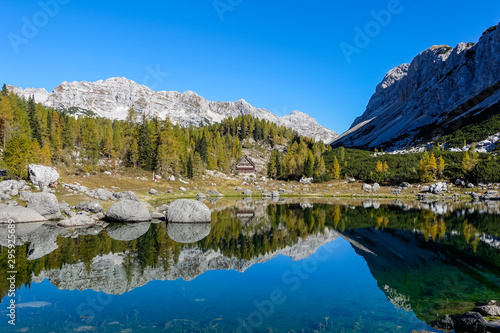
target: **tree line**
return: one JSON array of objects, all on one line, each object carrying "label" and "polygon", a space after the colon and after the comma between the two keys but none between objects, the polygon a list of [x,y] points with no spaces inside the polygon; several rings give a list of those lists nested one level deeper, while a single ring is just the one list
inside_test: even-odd
[{"label": "tree line", "polygon": [[33,97],[26,99],[8,91],[4,83],[0,96],[0,133],[2,149],[2,167],[6,169],[10,177],[27,178],[27,165],[32,162],[47,165],[62,164],[75,167],[80,172],[90,173],[122,167],[141,168],[165,176],[173,174],[191,178],[199,176],[205,169],[216,170],[229,173],[241,156],[243,144],[252,140],[273,146],[282,145],[294,138],[298,143],[306,141],[308,145],[312,144],[293,131],[265,120],[252,117],[248,115],[228,118],[217,124],[186,128],[173,124],[168,118],[164,120],[138,112],[131,107],[125,120],[114,120],[82,114],[76,116],[67,111],[54,110],[35,103]]}]

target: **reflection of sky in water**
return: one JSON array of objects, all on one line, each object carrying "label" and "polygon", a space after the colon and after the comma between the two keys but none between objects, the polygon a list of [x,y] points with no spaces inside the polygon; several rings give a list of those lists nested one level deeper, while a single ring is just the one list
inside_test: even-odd
[{"label": "reflection of sky in water", "polygon": [[[81,326],[92,326],[97,331],[117,332],[131,327],[132,331],[168,331],[177,332],[182,327],[188,332],[200,329],[210,332],[235,331],[243,320],[258,327],[246,326],[241,332],[269,332],[268,327],[280,332],[288,332],[289,328],[300,332],[303,327],[307,333],[315,330],[337,332],[409,332],[413,329],[431,329],[416,318],[414,314],[397,308],[388,301],[372,276],[365,261],[355,253],[349,243],[341,238],[320,248],[315,255],[297,262],[281,255],[265,263],[253,265],[243,273],[235,271],[209,271],[191,281],[152,281],[123,295],[116,296],[87,290],[77,291],[59,290],[47,281],[32,283],[30,287],[18,290],[18,302],[44,301],[52,304],[39,308],[19,308],[16,329],[29,327],[31,332],[63,331],[65,327],[72,329]],[[14,331],[3,319],[0,325],[1,331]],[[6,297],[0,305],[0,314],[5,318]],[[280,304],[270,305],[271,295],[280,295],[276,299]],[[258,302],[264,310],[258,310]]]}]

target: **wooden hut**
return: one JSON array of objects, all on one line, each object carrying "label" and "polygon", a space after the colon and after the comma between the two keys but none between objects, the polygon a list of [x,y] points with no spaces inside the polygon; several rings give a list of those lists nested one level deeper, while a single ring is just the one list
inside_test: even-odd
[{"label": "wooden hut", "polygon": [[242,173],[245,174],[251,174],[255,173],[256,169],[255,163],[246,155],[245,155],[237,162],[236,167],[236,172]]}]

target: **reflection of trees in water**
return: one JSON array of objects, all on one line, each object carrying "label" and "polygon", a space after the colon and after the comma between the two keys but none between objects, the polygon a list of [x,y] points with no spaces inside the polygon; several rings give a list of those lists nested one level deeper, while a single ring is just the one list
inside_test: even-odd
[{"label": "reflection of trees in water", "polygon": [[[145,234],[131,241],[118,241],[110,238],[106,232],[74,238],[61,236],[57,239],[58,249],[39,259],[30,261],[26,259],[29,243],[16,248],[17,256],[16,269],[18,273],[16,281],[18,287],[29,284],[32,275],[39,275],[42,270],[60,269],[63,265],[83,262],[90,271],[94,257],[112,253],[122,253],[124,258],[123,265],[130,281],[135,268],[160,267],[166,271],[177,262],[180,253],[184,247],[199,247],[205,250],[220,250],[225,256],[249,260],[256,257],[280,250],[312,235],[323,233],[326,227],[345,233],[357,230],[370,229],[380,232],[392,233],[396,239],[416,239],[416,243],[408,243],[409,250],[421,248],[434,253],[442,253],[446,260],[446,267],[431,266],[405,271],[392,270],[386,275],[373,275],[379,280],[410,299],[416,313],[425,313],[437,308],[456,307],[460,299],[470,299],[484,294],[484,288],[499,291],[492,283],[500,274],[500,251],[480,241],[479,235],[484,234],[496,237],[500,236],[500,216],[465,212],[449,212],[444,215],[438,215],[428,210],[404,210],[394,206],[382,206],[377,209],[336,205],[316,204],[312,207],[304,208],[297,204],[275,204],[268,206],[253,218],[250,223],[244,224],[238,219],[236,207],[214,212],[210,234],[201,241],[190,245],[176,243],[169,238],[164,223],[153,224]],[[486,271],[481,273],[456,262],[458,258],[465,262],[482,264]],[[0,269],[7,271],[7,248],[0,246]],[[457,296],[452,294],[460,285],[468,287],[469,283],[476,283],[468,290],[474,290],[473,296],[467,291]],[[429,303],[421,302],[422,294],[432,290],[436,294]],[[5,295],[7,291],[7,282],[4,278],[0,283],[0,294]]]}]

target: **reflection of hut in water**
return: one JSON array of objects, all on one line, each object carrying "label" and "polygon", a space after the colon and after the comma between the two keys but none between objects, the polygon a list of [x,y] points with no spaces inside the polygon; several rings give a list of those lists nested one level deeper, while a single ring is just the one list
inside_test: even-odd
[{"label": "reflection of hut in water", "polygon": [[203,239],[209,235],[211,230],[211,223],[175,223],[169,222],[166,227],[167,233],[170,238],[176,242],[188,244],[197,242]]},{"label": "reflection of hut in water", "polygon": [[242,225],[245,226],[251,223],[255,216],[255,209],[251,207],[241,207],[243,208],[238,208],[238,210],[236,214],[236,216]]}]

